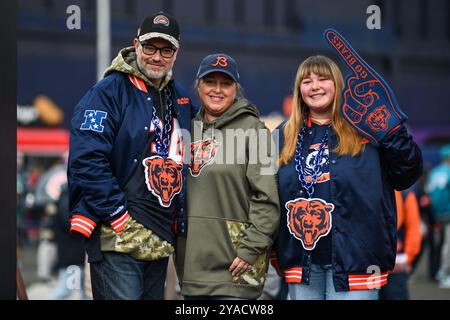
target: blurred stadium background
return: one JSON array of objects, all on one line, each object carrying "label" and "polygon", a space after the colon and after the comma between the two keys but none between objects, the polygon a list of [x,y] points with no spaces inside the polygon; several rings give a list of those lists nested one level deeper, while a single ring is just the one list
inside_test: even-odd
[{"label": "blurred stadium background", "polygon": [[[427,170],[439,163],[439,147],[450,142],[450,53],[450,0],[403,0],[321,1],[299,0],[110,0],[111,48],[109,54],[111,60],[121,48],[131,45],[140,21],[149,14],[162,10],[174,16],[181,26],[181,50],[174,68],[174,75],[192,94],[192,98],[196,100],[193,85],[198,65],[204,56],[213,52],[225,52],[236,58],[246,96],[258,106],[268,125],[272,128],[281,121],[287,112],[295,74],[300,63],[310,55],[319,53],[328,55],[337,60],[322,39],[322,31],[331,26],[346,36],[354,47],[390,84],[402,109],[409,116],[408,127],[422,148]],[[97,80],[97,5],[95,0],[19,0],[17,22],[17,87],[18,169],[24,188],[18,204],[19,254],[26,286],[40,280],[36,273],[36,249],[41,237],[44,206],[36,202],[35,187],[39,177],[63,157],[68,148],[68,128],[73,109],[81,97]],[[450,290],[439,290],[427,275],[426,255],[412,282],[412,297],[417,299],[450,298]],[[378,5],[381,9],[381,30],[369,30],[366,26],[367,15],[366,10],[369,5]],[[81,9],[81,29],[68,30],[66,22],[70,15],[66,10],[73,4]],[[33,298],[46,299],[44,293]]]}]

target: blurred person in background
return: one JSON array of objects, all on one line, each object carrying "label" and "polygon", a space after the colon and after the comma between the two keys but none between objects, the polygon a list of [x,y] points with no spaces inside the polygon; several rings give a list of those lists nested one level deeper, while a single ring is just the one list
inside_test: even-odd
[{"label": "blurred person in background", "polygon": [[50,281],[55,279],[55,264],[57,260],[57,245],[54,230],[55,215],[57,214],[56,208],[56,204],[60,197],[62,188],[67,182],[67,153],[60,158],[56,159],[53,163],[38,179],[35,190],[35,207],[42,211],[40,226],[40,239],[37,251],[37,274],[39,279],[45,282]]},{"label": "blurred person in background", "polygon": [[425,190],[429,196],[432,215],[436,218],[436,222],[439,223],[442,230],[443,242],[441,252],[440,267],[437,273],[437,279],[439,282],[439,287],[442,288],[450,289],[450,144],[449,144],[442,147],[440,151],[441,155],[442,163],[431,170],[428,176]]},{"label": "blurred person in background", "polygon": [[16,208],[17,220],[18,244],[17,242],[18,248],[23,246],[27,238],[24,217],[25,219],[25,209],[26,211],[25,202],[25,198],[27,191],[27,187],[25,174],[23,169],[24,159],[24,155],[21,151],[17,150],[17,184],[16,188],[17,196],[16,200],[17,202]]},{"label": "blurred person in background", "polygon": [[417,268],[422,257],[425,251],[427,252],[427,275],[430,281],[435,281],[436,275],[439,268],[440,253],[437,241],[438,225],[434,216],[432,215],[430,205],[430,197],[425,191],[425,185],[431,166],[427,163],[424,167],[424,172],[418,181],[411,187],[411,191],[414,192],[418,200],[419,210],[421,217],[421,224],[422,242],[420,251],[412,263],[412,273]]},{"label": "blurred person in background", "polygon": [[68,172],[71,231],[85,239],[94,300],[138,299],[163,299],[168,260],[174,249],[175,234],[184,230],[184,182],[187,166],[183,164],[184,146],[182,130],[189,131],[192,118],[197,111],[185,91],[172,77],[172,69],[180,48],[180,32],[178,22],[166,13],[159,12],[145,18],[140,25],[132,46],[122,49],[106,71],[103,78],[87,92],[75,108],[71,123],[69,168]]},{"label": "blurred person in background", "polygon": [[53,224],[53,229],[55,237],[55,241],[57,246],[57,258],[55,264],[55,268],[57,271],[57,284],[49,296],[49,300],[60,300],[68,298],[74,293],[78,293],[78,298],[82,300],[89,300],[85,287],[85,274],[84,270],[85,252],[83,243],[69,232],[70,224],[69,219],[68,192],[67,183],[62,186],[61,194],[56,204],[52,205],[55,212]]},{"label": "blurred person in background", "polygon": [[421,229],[421,221],[418,201],[414,192],[410,190],[401,192],[395,191],[397,214],[397,252],[395,262],[395,266],[393,270],[389,275],[387,285],[381,288],[380,295],[380,300],[409,300],[408,280],[413,270],[412,267],[420,251],[422,238]]},{"label": "blurred person in background", "polygon": [[[239,74],[236,60],[225,54],[213,54],[205,57],[200,64],[197,74],[196,87],[201,103],[201,108],[192,125],[192,134],[190,174],[187,179],[187,234],[178,234],[175,260],[180,281],[181,293],[187,300],[232,300],[255,299],[261,296],[266,278],[270,251],[279,223],[279,209],[275,170],[273,166],[276,159],[270,132],[259,118],[259,113],[255,106],[242,96],[242,90],[239,84]],[[235,134],[242,131],[242,140],[236,139]],[[269,165],[268,172],[264,173],[262,168]]]}]

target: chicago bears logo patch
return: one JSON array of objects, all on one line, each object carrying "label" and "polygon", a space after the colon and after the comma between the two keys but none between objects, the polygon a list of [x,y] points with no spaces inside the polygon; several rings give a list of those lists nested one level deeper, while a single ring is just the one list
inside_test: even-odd
[{"label": "chicago bears logo patch", "polygon": [[181,192],[182,186],[182,178],[181,173],[182,165],[177,163],[169,158],[163,158],[158,155],[146,158],[142,162],[145,169],[145,181],[149,191],[151,191],[153,195],[157,197],[161,206],[165,207],[169,207],[175,195]]},{"label": "chicago bears logo patch", "polygon": [[382,105],[369,114],[366,120],[366,122],[372,130],[377,131],[386,131],[388,127],[388,120],[389,120],[391,116],[387,109],[385,105]]},{"label": "chicago bears logo patch", "polygon": [[332,218],[331,213],[334,209],[334,205],[319,198],[308,199],[302,198],[297,198],[297,199],[289,201],[285,204],[287,211],[287,226],[290,232],[296,239],[300,240],[304,249],[309,251],[314,249],[319,239],[325,236],[330,232],[332,225]]},{"label": "chicago bears logo patch", "polygon": [[189,166],[190,173],[194,178],[200,175],[202,169],[213,161],[217,153],[218,148],[220,145],[220,143],[210,137],[209,139],[197,141],[191,144],[191,162]]},{"label": "chicago bears logo patch", "polygon": [[185,104],[189,104],[190,100],[190,99],[186,97],[181,97],[183,98],[178,98],[177,101],[177,103],[181,105]]},{"label": "chicago bears logo patch", "polygon": [[107,112],[96,110],[86,110],[84,114],[85,120],[85,122],[81,125],[80,130],[91,130],[97,132],[103,132],[104,128],[102,124],[103,120],[107,117]]},{"label": "chicago bears logo patch", "polygon": [[211,66],[216,67],[214,66],[227,67],[228,65],[228,61],[226,57],[222,56],[218,56],[216,59],[215,63],[211,64]]}]

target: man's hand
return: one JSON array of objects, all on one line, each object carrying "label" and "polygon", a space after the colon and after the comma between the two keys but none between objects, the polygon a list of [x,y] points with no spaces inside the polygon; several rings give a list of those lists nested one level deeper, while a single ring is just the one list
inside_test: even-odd
[{"label": "man's hand", "polygon": [[377,145],[388,135],[396,129],[408,118],[399,108],[394,95],[391,89],[381,76],[376,73],[357,53],[344,38],[338,32],[333,29],[326,29],[323,35],[324,39],[331,45],[341,59],[351,71],[346,77],[342,95],[341,107],[341,112],[347,122],[364,136],[369,139],[372,144]]},{"label": "man's hand", "polygon": [[229,270],[232,274],[232,276],[239,276],[245,272],[251,269],[252,265],[250,264],[238,257],[236,257],[232,263],[229,268]]}]

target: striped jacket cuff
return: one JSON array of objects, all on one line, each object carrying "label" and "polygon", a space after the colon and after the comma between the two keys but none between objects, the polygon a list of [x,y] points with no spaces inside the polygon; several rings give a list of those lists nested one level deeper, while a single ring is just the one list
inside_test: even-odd
[{"label": "striped jacket cuff", "polygon": [[349,286],[349,291],[356,290],[364,290],[379,289],[383,286],[387,284],[387,280],[388,278],[389,272],[378,274],[370,274],[350,275],[348,276]]},{"label": "striped jacket cuff", "polygon": [[92,220],[84,216],[80,215],[73,215],[70,220],[71,225],[70,232],[75,233],[80,233],[87,237],[88,238],[90,237],[96,225],[96,223]]},{"label": "striped jacket cuff", "polygon": [[124,228],[125,227],[129,217],[128,211],[127,211],[117,218],[114,219],[110,221],[110,224],[113,229],[116,233],[120,233]]},{"label": "striped jacket cuff", "polygon": [[302,276],[303,268],[299,267],[291,267],[293,268],[286,269],[284,273],[285,282],[288,283],[301,283],[302,281]]}]

